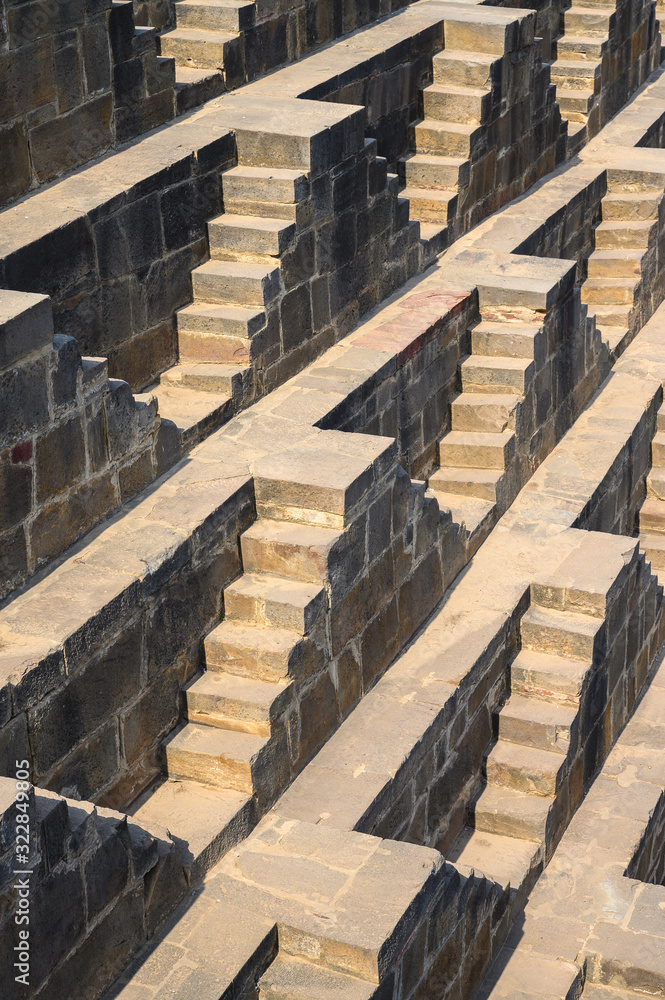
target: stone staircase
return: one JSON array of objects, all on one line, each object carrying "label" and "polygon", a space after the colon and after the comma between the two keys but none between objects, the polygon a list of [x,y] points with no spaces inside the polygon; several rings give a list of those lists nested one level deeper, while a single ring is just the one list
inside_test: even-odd
[{"label": "stone staircase", "polygon": [[161,415],[174,421],[179,429],[185,451],[230,418],[241,403],[253,399],[261,371],[280,354],[278,299],[284,289],[280,271],[280,258],[293,243],[301,218],[301,207],[309,192],[309,183],[302,171],[237,165],[223,175],[225,213],[208,223],[210,259],[192,272],[194,302],[176,313],[180,362],[162,375],[158,386],[150,389],[158,397]]},{"label": "stone staircase", "polygon": [[160,36],[161,54],[174,58],[176,69],[176,97],[179,114],[239,85],[245,80],[243,32],[255,24],[257,4],[251,0],[179,0],[174,4],[176,27]]},{"label": "stone staircase", "polygon": [[[163,740],[164,780],[144,792],[130,812],[141,824],[166,826],[179,848],[190,879],[200,876],[251,828],[337,725],[341,714],[349,708],[345,691],[338,694],[333,678],[340,640],[357,609],[358,576],[365,566],[357,560],[358,531],[366,532],[364,500],[391,496],[396,470],[394,450],[381,438],[348,443],[344,434],[341,445],[352,450],[327,456],[318,436],[312,451],[326,467],[319,473],[297,472],[289,459],[268,479],[254,470],[258,518],[240,537],[243,574],[224,590],[224,618],[203,640],[205,668],[183,690],[184,722]],[[381,470],[368,488],[367,463],[379,450]],[[378,555],[367,572],[377,573],[384,564]],[[316,486],[322,475],[325,487]]]},{"label": "stone staircase", "polygon": [[595,312],[597,326],[613,357],[619,356],[642,324],[640,301],[644,294],[643,279],[648,279],[648,287],[652,286],[654,263],[657,268],[657,247],[660,227],[659,212],[663,194],[662,187],[651,187],[641,184],[628,186],[611,185],[601,204],[602,220],[595,230],[595,249],[588,259],[588,276],[581,289],[581,301],[589,306],[589,312]]},{"label": "stone staircase", "polygon": [[113,84],[115,107],[115,137],[118,142],[125,142],[172,119],[176,112],[174,89],[176,85],[176,72],[174,60],[157,54],[157,35],[154,28],[136,24],[133,0],[113,0],[109,13],[109,32],[114,65]]},{"label": "stone staircase", "polygon": [[[234,824],[252,822],[254,795],[263,810],[289,782],[291,762],[289,720],[297,706],[298,685],[315,671],[328,597],[325,586],[328,560],[342,533],[330,528],[260,518],[240,537],[244,574],[225,590],[225,618],[204,641],[206,671],[195,678],[184,691],[186,722],[165,741],[165,763],[169,780],[143,797],[133,815],[141,822],[157,822],[168,826],[177,841],[187,845],[190,867],[208,867],[212,856],[219,856]],[[200,814],[196,806],[203,799],[213,808],[216,830],[211,840],[199,834]]]},{"label": "stone staircase", "polygon": [[646,480],[647,495],[638,513],[638,530],[640,546],[656,575],[665,575],[665,407],[661,405],[657,413],[656,433],[651,444],[651,452],[652,464]]},{"label": "stone staircase", "polygon": [[560,108],[562,119],[568,122],[567,156],[573,156],[601,127],[601,113],[600,100],[602,73],[602,58],[607,50],[610,31],[610,20],[615,13],[615,6],[601,4],[591,0],[581,0],[563,12],[562,32],[555,41],[556,58],[551,65],[551,80],[556,86],[556,98]]},{"label": "stone staircase", "polygon": [[433,57],[433,83],[422,91],[424,119],[411,126],[413,154],[399,163],[405,185],[402,196],[410,200],[410,217],[421,223],[421,237],[426,260],[444,249],[454,237],[450,230],[458,210],[459,190],[469,185],[472,149],[491,105],[491,73],[502,57],[481,52],[447,50]]},{"label": "stone staircase", "polygon": [[511,696],[495,717],[497,739],[486,757],[486,782],[472,809],[470,824],[462,830],[447,857],[452,861],[472,867],[510,889],[517,906],[521,905],[545,862],[549,859],[570,811],[582,792],[581,766],[584,742],[591,726],[589,719],[599,649],[604,633],[604,618],[537,605],[533,602],[521,620],[521,650],[511,664]]},{"label": "stone staircase", "polygon": [[512,500],[517,487],[517,437],[525,395],[536,372],[536,359],[540,360],[544,354],[544,329],[536,322],[514,323],[482,320],[467,332],[467,354],[458,366],[459,393],[451,404],[451,428],[438,442],[439,469],[429,477],[429,488],[442,508],[451,512],[453,520],[464,525],[470,554],[475,551]]}]

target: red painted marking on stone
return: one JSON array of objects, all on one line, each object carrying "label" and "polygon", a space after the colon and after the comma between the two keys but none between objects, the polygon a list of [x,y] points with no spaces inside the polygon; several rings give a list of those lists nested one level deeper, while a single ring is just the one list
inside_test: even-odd
[{"label": "red painted marking on stone", "polygon": [[33,445],[32,440],[28,440],[14,447],[11,453],[11,459],[13,464],[25,463],[32,459],[33,451]]}]

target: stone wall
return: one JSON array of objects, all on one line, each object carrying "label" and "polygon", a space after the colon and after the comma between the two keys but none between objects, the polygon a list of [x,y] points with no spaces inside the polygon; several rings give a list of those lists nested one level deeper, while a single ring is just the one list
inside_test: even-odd
[{"label": "stone wall", "polygon": [[4,596],[155,478],[174,457],[168,426],[161,426],[154,397],[137,400],[125,382],[109,380],[105,358],[81,358],[75,338],[53,334],[52,307],[46,297],[26,293],[4,292],[0,298],[0,396],[2,400],[2,433],[0,437],[0,543],[3,555],[0,576],[0,598]]},{"label": "stone wall", "polygon": [[[27,786],[27,782],[1,778],[0,783],[0,931],[1,952],[0,965],[5,1000],[19,1000],[29,994],[55,998],[70,993],[73,968],[78,986],[89,997],[98,995],[100,983],[113,978],[174,905],[184,890],[184,879],[179,868],[176,849],[165,830],[148,832],[122,815]],[[23,969],[16,969],[18,934],[22,929],[27,946],[27,980],[16,981]],[[21,853],[20,846],[28,842],[19,835],[30,839],[30,854]],[[19,866],[17,858],[27,857],[26,867]]]},{"label": "stone wall", "polygon": [[[222,209],[220,171],[236,162],[233,138],[225,129],[204,134],[191,128],[188,139],[181,133],[165,143],[159,134],[90,169],[86,185],[74,177],[34,196],[28,219],[6,208],[1,225],[4,235],[0,282],[6,288],[48,294],[53,300],[55,332],[75,337],[83,354],[108,357],[110,376],[123,378],[136,388],[149,382],[176,358],[174,311],[191,299],[191,269],[206,258],[205,221]],[[61,224],[53,228],[51,212],[58,214]]]},{"label": "stone wall", "polygon": [[174,117],[175,109],[173,62],[157,58],[154,34],[147,30],[136,34],[131,3],[94,2],[86,0],[65,4],[52,0],[45,3],[28,5],[17,0],[2,0],[0,11],[0,135],[4,151],[0,174],[0,206],[105,152],[117,142],[125,141]]}]

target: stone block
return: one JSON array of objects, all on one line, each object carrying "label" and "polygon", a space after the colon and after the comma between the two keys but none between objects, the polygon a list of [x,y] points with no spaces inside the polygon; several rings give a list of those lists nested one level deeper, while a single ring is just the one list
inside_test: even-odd
[{"label": "stone block", "polygon": [[100,277],[103,281],[146,267],[163,256],[164,250],[159,198],[157,194],[150,194],[134,202],[107,218],[96,223],[94,227],[94,236]]},{"label": "stone block", "polygon": [[87,917],[90,922],[117,897],[122,894],[127,885],[130,873],[128,852],[121,833],[108,823],[105,830],[100,822],[101,843],[94,850],[83,866],[83,877],[86,889]]},{"label": "stone block", "polygon": [[112,719],[89,738],[78,745],[51,773],[49,780],[50,787],[58,789],[61,793],[85,800],[100,799],[102,790],[110,784],[117,774],[119,767],[119,752],[116,720]]},{"label": "stone block", "polygon": [[78,482],[83,477],[85,470],[85,442],[81,416],[77,414],[52,428],[38,438],[35,451],[36,477],[36,494],[38,503],[42,503]]},{"label": "stone block", "polygon": [[72,1000],[88,1000],[101,982],[110,983],[126,965],[132,956],[145,941],[144,912],[142,893],[141,889],[134,889],[122,897],[100,923],[85,937],[81,936],[80,944],[60,966],[43,991],[44,1000],[61,1000],[65,995]]},{"label": "stone block", "polygon": [[48,771],[77,744],[86,737],[138,692],[140,686],[142,633],[140,626],[134,626],[99,656],[79,669],[67,682],[63,688],[29,712],[31,738],[33,743],[33,757],[37,771],[42,775]]},{"label": "stone block", "polygon": [[37,180],[42,183],[60,175],[67,170],[84,163],[108,149],[113,142],[112,123],[112,100],[110,95],[102,95],[62,116],[33,128],[30,133],[30,143],[33,166]]},{"label": "stone block", "polygon": [[49,417],[47,385],[48,367],[48,359],[44,356],[14,369],[6,369],[0,376],[0,425],[3,429],[3,444],[18,440],[39,429],[46,423]]},{"label": "stone block", "polygon": [[30,542],[34,559],[38,565],[61,552],[77,538],[117,506],[119,502],[111,474],[107,471],[51,503],[43,507],[30,523]]},{"label": "stone block", "polygon": [[111,63],[108,33],[103,19],[99,18],[85,22],[81,29],[83,63],[85,72],[86,88],[88,95],[97,94],[110,89],[111,83]]},{"label": "stone block", "polygon": [[22,121],[16,121],[10,125],[0,127],[0,144],[3,150],[2,160],[0,164],[0,205],[20,196],[31,186],[31,169],[28,138]]},{"label": "stone block", "polygon": [[31,949],[31,980],[34,984],[41,983],[67,953],[85,928],[84,887],[80,871],[75,868],[68,871],[57,871],[48,876],[33,892],[31,897],[30,918],[31,939],[35,944],[34,950]]},{"label": "stone block", "polygon": [[59,113],[66,113],[80,104],[82,97],[82,83],[80,67],[79,52],[77,44],[63,46],[54,53],[54,58],[58,107]]},{"label": "stone block", "polygon": [[326,672],[314,680],[312,684],[303,692],[299,706],[300,720],[300,735],[296,771],[308,761],[334,730],[339,720],[336,691],[329,674]]},{"label": "stone block", "polygon": [[12,462],[12,451],[6,451],[0,454],[0,530],[5,531],[18,525],[28,516],[32,508],[32,492],[33,470],[31,464]]},{"label": "stone block", "polygon": [[65,406],[73,403],[76,397],[78,381],[78,373],[81,366],[81,355],[75,338],[59,335],[54,336],[55,364],[52,376],[52,385],[53,401],[56,407]]},{"label": "stone block", "polygon": [[184,679],[184,667],[176,661],[156,676],[152,683],[143,690],[140,697],[131,708],[121,715],[121,737],[124,757],[129,764],[133,763],[148,751],[164,734],[169,732],[177,723],[180,716],[180,689]]}]

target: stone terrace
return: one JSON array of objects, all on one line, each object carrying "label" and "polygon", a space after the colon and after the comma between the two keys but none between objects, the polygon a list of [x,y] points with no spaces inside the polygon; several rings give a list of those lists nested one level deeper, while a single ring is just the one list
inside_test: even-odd
[{"label": "stone terrace", "polygon": [[[660,574],[665,564],[665,242],[665,114],[659,26],[654,2],[527,9],[444,0],[373,4],[231,0],[74,3],[55,9],[1,1],[0,70],[12,82],[0,121],[13,151],[2,175],[0,226],[0,840],[0,973],[5,998],[139,1000],[158,998],[474,1000],[621,1000],[665,993],[660,926],[665,836],[659,707],[665,622]],[[26,897],[30,906],[30,986],[15,978],[15,944]],[[18,892],[14,871],[28,823],[30,892]],[[16,767],[32,779],[17,798]],[[32,63],[37,83],[20,85]]]}]

